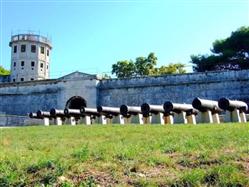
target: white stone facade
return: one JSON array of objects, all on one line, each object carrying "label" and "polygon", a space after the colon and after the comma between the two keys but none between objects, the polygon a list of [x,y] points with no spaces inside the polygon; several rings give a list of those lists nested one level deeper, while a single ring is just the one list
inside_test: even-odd
[{"label": "white stone facade", "polygon": [[10,82],[18,82],[38,80],[49,79],[50,65],[50,61],[51,51],[52,47],[50,41],[45,37],[39,35],[29,34],[19,34],[11,37],[11,41],[9,45],[12,49],[11,50],[11,73]]},{"label": "white stone facade", "polygon": [[0,114],[3,113],[9,115],[27,116],[28,113],[39,110],[50,111],[51,108],[54,108],[63,110],[67,107],[67,103],[73,99],[71,98],[80,98],[85,101],[87,107],[96,107],[97,103],[97,89],[99,81],[96,77],[96,75],[91,75],[78,72],[75,72],[57,79],[42,80],[32,81],[16,82],[0,84]]}]

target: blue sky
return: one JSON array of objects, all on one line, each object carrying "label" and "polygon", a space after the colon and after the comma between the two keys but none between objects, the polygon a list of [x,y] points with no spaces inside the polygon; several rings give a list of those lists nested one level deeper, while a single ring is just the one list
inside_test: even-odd
[{"label": "blue sky", "polygon": [[191,64],[189,64],[191,54],[208,53],[214,40],[228,37],[230,33],[240,27],[249,25],[249,0],[157,0],[124,0],[120,1],[108,0],[89,1],[79,0],[75,1],[61,0],[18,0],[0,0],[1,26],[0,47],[1,53],[0,64],[9,70],[10,66],[10,49],[8,44],[11,34],[28,30],[38,31],[44,35],[49,35],[52,39],[53,46],[51,68],[51,78],[58,77],[76,70],[88,73],[110,73],[112,64],[116,63],[118,60],[133,59],[139,56],[146,56],[151,52],[155,52],[158,58],[158,64],[159,66],[177,62],[185,63],[188,67],[188,71],[191,71]]}]

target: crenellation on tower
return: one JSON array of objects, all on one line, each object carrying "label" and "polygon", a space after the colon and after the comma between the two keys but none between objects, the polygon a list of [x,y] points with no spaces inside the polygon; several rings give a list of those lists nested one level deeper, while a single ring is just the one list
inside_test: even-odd
[{"label": "crenellation on tower", "polygon": [[11,48],[11,71],[10,82],[18,82],[38,80],[49,79],[50,69],[50,59],[52,46],[50,40],[43,36],[35,34],[18,34],[13,36],[12,35],[9,45]]}]

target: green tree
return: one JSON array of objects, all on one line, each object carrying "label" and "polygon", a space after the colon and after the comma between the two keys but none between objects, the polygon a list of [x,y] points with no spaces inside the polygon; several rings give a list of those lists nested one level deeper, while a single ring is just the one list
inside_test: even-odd
[{"label": "green tree", "polygon": [[242,27],[237,30],[236,31],[231,33],[230,37],[220,40],[216,40],[213,44],[213,46],[211,50],[212,54],[210,55],[192,55],[191,57],[191,61],[194,65],[193,70],[199,72],[207,71],[224,70],[234,70],[249,69],[249,27]]},{"label": "green tree", "polygon": [[115,75],[119,78],[131,77],[134,76],[135,72],[135,65],[132,60],[125,60],[123,61],[119,61],[115,64],[112,65],[112,74],[117,74]]},{"label": "green tree", "polygon": [[170,63],[170,64],[166,66],[162,66],[158,68],[155,68],[153,74],[155,75],[159,75],[174,74],[181,74],[186,73],[186,70],[184,69],[185,67],[185,65],[180,63],[175,63],[177,64]]},{"label": "green tree", "polygon": [[118,61],[117,63],[112,65],[112,74],[117,74],[115,75],[119,78],[126,78],[133,77],[146,76],[161,75],[177,73],[186,73],[185,66],[185,65],[180,63],[172,64],[172,63],[167,66],[162,66],[158,68],[156,67],[158,59],[154,53],[150,53],[147,57],[137,57],[134,63],[132,60],[130,60]]},{"label": "green tree", "polygon": [[10,73],[10,71],[5,69],[1,66],[0,67],[0,75],[9,75]]},{"label": "green tree", "polygon": [[150,53],[147,58],[145,57],[140,57],[136,58],[135,64],[136,72],[135,70],[136,74],[136,75],[141,76],[149,75],[153,75],[153,70],[157,64],[157,58],[154,53]]}]

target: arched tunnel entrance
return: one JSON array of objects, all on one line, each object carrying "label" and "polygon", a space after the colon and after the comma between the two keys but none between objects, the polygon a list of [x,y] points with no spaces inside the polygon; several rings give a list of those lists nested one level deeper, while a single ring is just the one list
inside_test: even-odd
[{"label": "arched tunnel entrance", "polygon": [[76,96],[72,97],[68,100],[66,104],[66,108],[73,109],[79,109],[83,107],[86,107],[87,105],[86,100],[79,96]]}]

